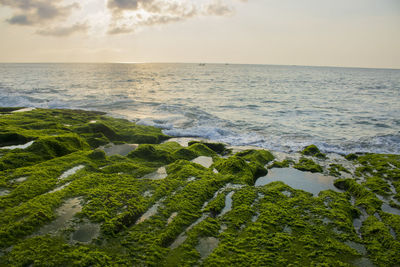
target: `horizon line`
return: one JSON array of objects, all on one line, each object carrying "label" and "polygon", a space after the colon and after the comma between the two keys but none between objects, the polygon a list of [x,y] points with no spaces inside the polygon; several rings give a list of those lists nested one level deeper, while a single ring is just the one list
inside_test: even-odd
[{"label": "horizon line", "polygon": [[102,61],[94,62],[69,62],[47,61],[42,62],[0,62],[0,64],[133,64],[176,64],[195,64],[204,65],[202,64],[209,65],[247,65],[270,66],[275,66],[298,67],[309,67],[332,68],[341,68],[364,69],[375,69],[396,70],[400,70],[400,67],[372,67],[350,66],[328,65],[313,65],[291,64],[279,64],[257,63],[242,63],[220,62],[164,62],[160,61],[160,62],[156,61],[152,62],[151,61],[147,62],[129,62],[117,61],[111,62],[113,61],[108,61],[100,62]]}]

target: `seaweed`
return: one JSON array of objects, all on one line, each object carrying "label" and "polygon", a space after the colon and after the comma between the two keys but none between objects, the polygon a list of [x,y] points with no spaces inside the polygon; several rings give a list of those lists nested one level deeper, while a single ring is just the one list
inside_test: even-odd
[{"label": "seaweed", "polygon": [[[2,146],[23,144],[33,141],[30,147],[1,150],[0,167],[0,188],[8,191],[0,197],[0,266],[192,266],[196,265],[207,266],[282,266],[351,266],[358,260],[367,258],[379,266],[398,266],[400,216],[384,212],[378,194],[389,199],[385,203],[397,208],[400,189],[400,159],[398,155],[361,154],[350,163],[358,166],[355,179],[337,179],[334,184],[343,191],[322,190],[317,197],[305,191],[293,189],[281,182],[274,182],[258,187],[253,186],[256,178],[267,173],[266,165],[270,164],[269,168],[294,166],[300,170],[322,172],[323,168],[312,160],[304,157],[296,164],[287,160],[280,162],[271,162],[275,157],[267,150],[247,150],[231,155],[223,144],[191,141],[186,148],[175,142],[160,143],[168,139],[158,128],[137,125],[126,120],[111,118],[100,112],[72,110],[54,110],[37,109],[22,113],[14,113],[0,117],[0,138]],[[59,210],[72,200],[79,200],[80,206],[68,221],[53,232],[45,234],[42,230],[63,218]],[[108,156],[103,150],[95,148],[110,143],[140,143],[138,147],[126,156],[118,155]],[[100,234],[86,243],[72,239],[80,226],[89,223],[100,226]],[[201,156],[212,157],[214,163],[208,168],[190,161]],[[145,177],[161,167],[165,168],[167,176],[159,180],[152,180]],[[338,176],[347,169],[333,162],[329,167],[329,173]],[[348,242],[365,245],[367,253],[361,253],[350,246]],[[364,217],[359,231],[354,228],[353,221]],[[204,246],[209,246],[204,254]]]},{"label": "seaweed", "polygon": [[303,158],[300,158],[299,162],[294,165],[293,167],[297,169],[302,171],[306,171],[313,172],[313,173],[320,172],[322,173],[323,171],[322,167],[316,163],[312,160],[307,158],[301,157]]},{"label": "seaweed", "polygon": [[303,155],[310,156],[314,156],[318,158],[325,159],[326,159],[326,154],[320,152],[320,151],[317,146],[313,145],[310,145],[306,147],[301,151],[302,156]]}]

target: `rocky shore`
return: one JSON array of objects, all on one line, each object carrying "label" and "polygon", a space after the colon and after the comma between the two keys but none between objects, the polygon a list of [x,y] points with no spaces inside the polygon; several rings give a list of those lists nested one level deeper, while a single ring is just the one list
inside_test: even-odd
[{"label": "rocky shore", "polygon": [[184,141],[166,136],[158,128],[137,125],[126,120],[108,117],[104,113],[76,110],[0,108],[0,266],[106,266],[110,265],[135,266],[342,266],[400,266],[400,155],[375,154],[324,155],[315,145],[293,154],[287,154],[251,148],[239,149],[220,144],[198,140]]}]

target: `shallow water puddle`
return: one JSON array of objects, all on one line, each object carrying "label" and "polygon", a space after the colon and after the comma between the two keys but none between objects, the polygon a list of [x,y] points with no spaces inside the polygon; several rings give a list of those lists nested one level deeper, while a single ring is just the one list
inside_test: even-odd
[{"label": "shallow water puddle", "polygon": [[173,212],[170,217],[169,217],[167,221],[167,225],[169,225],[178,214],[178,212]]},{"label": "shallow water puddle", "polygon": [[281,181],[293,188],[302,190],[310,192],[314,194],[314,196],[318,195],[321,191],[330,189],[335,191],[340,192],[333,184],[333,181],[337,178],[330,176],[326,176],[322,174],[318,173],[305,172],[292,168],[274,168],[269,170],[268,175],[261,177],[256,181],[255,186],[262,186],[275,181]]},{"label": "shallow water puddle", "polygon": [[360,267],[372,267],[376,266],[368,259],[369,258],[364,257],[360,258],[354,261],[353,262],[354,265]]},{"label": "shallow water puddle", "polygon": [[385,203],[383,203],[381,208],[383,212],[390,213],[396,215],[400,215],[400,210],[396,208],[391,207],[389,204]]},{"label": "shallow water puddle", "polygon": [[219,233],[221,233],[227,230],[228,228],[229,227],[225,224],[222,224],[220,228]]},{"label": "shallow water puddle", "polygon": [[209,168],[213,163],[213,159],[210,157],[202,156],[200,156],[192,160],[192,162],[199,164],[206,168]]},{"label": "shallow water puddle", "polygon": [[17,178],[13,180],[12,179],[12,183],[20,183],[26,181],[28,177],[19,177],[21,178]]},{"label": "shallow water puddle", "polygon": [[288,234],[292,234],[293,231],[291,227],[287,225],[283,228],[283,232],[284,232]]},{"label": "shallow water puddle", "polygon": [[151,217],[156,214],[159,206],[161,206],[161,202],[165,200],[165,198],[163,198],[158,201],[150,208],[137,220],[135,224],[139,224],[143,222]]},{"label": "shallow water puddle", "polygon": [[234,191],[232,191],[228,193],[225,197],[225,206],[221,212],[218,216],[218,217],[222,216],[228,212],[232,209],[232,197],[234,193]]},{"label": "shallow water puddle", "polygon": [[170,246],[170,249],[174,249],[178,247],[182,244],[184,243],[184,242],[187,238],[188,237],[184,234],[180,234]]},{"label": "shallow water puddle", "polygon": [[366,255],[367,253],[367,251],[364,245],[362,245],[362,244],[351,241],[347,241],[343,243],[350,247],[354,249],[359,253],[362,255]]},{"label": "shallow water puddle", "polygon": [[30,142],[20,145],[16,145],[8,146],[0,147],[0,149],[7,149],[11,150],[16,149],[25,149],[31,146],[34,142],[35,141],[30,141]]},{"label": "shallow water puddle", "polygon": [[168,175],[165,167],[160,167],[158,170],[152,173],[146,175],[141,178],[145,179],[156,180],[160,180],[165,179]]},{"label": "shallow water puddle", "polygon": [[219,189],[219,190],[215,192],[212,198],[204,203],[202,207],[202,211],[208,204],[208,203],[215,199],[220,193],[228,189],[239,189],[243,187],[243,185],[238,184],[234,184],[228,183],[223,187]]},{"label": "shallow water puddle", "polygon": [[201,259],[207,258],[219,244],[219,240],[217,238],[213,237],[206,237],[204,238],[200,238],[199,241],[198,245],[196,246],[196,250],[200,253]]},{"label": "shallow water puddle", "polygon": [[109,144],[98,148],[105,152],[107,156],[118,155],[126,156],[127,155],[132,151],[136,149],[139,146],[136,144],[120,144],[116,145],[112,143]]},{"label": "shallow water puddle", "polygon": [[389,230],[389,232],[395,240],[396,238],[397,240],[397,235],[395,231],[392,227],[388,226]]},{"label": "shallow water puddle", "polygon": [[73,241],[84,242],[82,243],[87,243],[98,237],[100,232],[100,225],[98,224],[90,223],[87,223],[80,225],[77,230],[73,233],[71,238]]},{"label": "shallow water puddle", "polygon": [[78,171],[84,168],[86,166],[82,165],[78,165],[78,166],[72,168],[66,171],[62,174],[61,175],[58,179],[61,180],[66,178],[74,174]]},{"label": "shallow water puddle", "polygon": [[0,188],[0,196],[4,196],[9,194],[10,192],[10,190],[4,188]]},{"label": "shallow water puddle", "polygon": [[188,182],[192,182],[192,181],[196,180],[196,177],[192,176],[187,179]]},{"label": "shallow water puddle", "polygon": [[53,193],[59,191],[63,189],[72,183],[70,182],[67,183],[56,188],[48,192],[49,193]]},{"label": "shallow water puddle", "polygon": [[257,212],[256,214],[252,216],[251,220],[252,222],[256,222],[260,215],[261,214]]},{"label": "shallow water puddle", "polygon": [[360,229],[363,223],[369,216],[365,210],[364,208],[359,208],[359,209],[361,213],[359,217],[360,218],[355,218],[353,221],[353,226],[360,237],[361,237],[361,233]]},{"label": "shallow water puddle", "polygon": [[27,107],[29,108],[24,108],[13,111],[11,112],[13,113],[26,112],[31,111],[36,109],[37,108]]},{"label": "shallow water puddle", "polygon": [[143,197],[151,197],[153,194],[153,192],[149,190],[143,193]]},{"label": "shallow water puddle", "polygon": [[74,217],[76,213],[80,212],[82,209],[82,205],[80,204],[82,199],[79,197],[75,197],[77,198],[72,198],[65,201],[63,205],[56,210],[57,218],[49,224],[42,227],[38,232],[38,234],[43,234],[54,233],[58,231],[58,230],[67,226],[69,221]]},{"label": "shallow water puddle", "polygon": [[190,231],[192,228],[207,218],[210,214],[209,213],[205,213],[199,218],[180,234],[170,246],[170,249],[174,249],[180,246],[187,238],[186,232]]}]

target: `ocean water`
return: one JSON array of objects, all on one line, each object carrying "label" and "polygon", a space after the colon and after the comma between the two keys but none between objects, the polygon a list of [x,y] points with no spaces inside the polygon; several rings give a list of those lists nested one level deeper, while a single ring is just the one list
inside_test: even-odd
[{"label": "ocean water", "polygon": [[182,137],[200,137],[235,145],[251,145],[279,151],[290,152],[296,151],[309,144],[316,144],[325,152],[347,153],[354,152],[400,153],[400,70],[264,65],[190,64],[0,64],[0,106],[16,106],[50,108],[72,108],[104,111],[113,116],[126,118],[140,124],[161,127],[166,134]]}]

